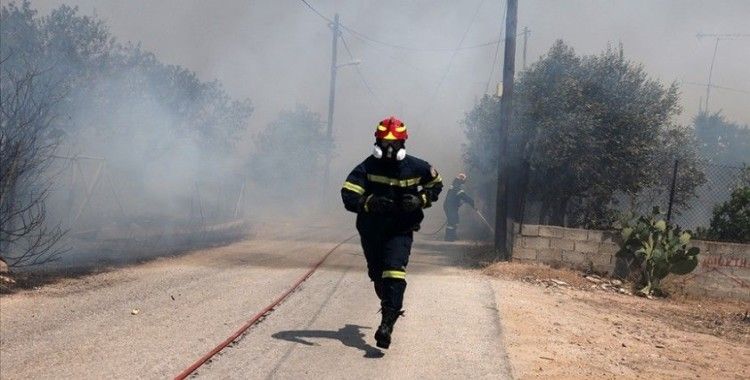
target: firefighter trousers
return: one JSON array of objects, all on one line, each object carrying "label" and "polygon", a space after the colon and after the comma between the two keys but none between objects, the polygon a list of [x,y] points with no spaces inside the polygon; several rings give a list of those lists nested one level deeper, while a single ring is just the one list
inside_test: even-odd
[{"label": "firefighter trousers", "polygon": [[376,293],[381,301],[381,307],[397,310],[401,310],[403,306],[403,299],[406,286],[406,270],[413,240],[413,231],[401,233],[380,235],[360,234],[361,242],[367,263],[369,278],[373,281]]},{"label": "firefighter trousers", "polygon": [[459,222],[459,217],[458,208],[451,208],[445,210],[446,216],[445,241],[453,241],[457,240],[457,229]]}]

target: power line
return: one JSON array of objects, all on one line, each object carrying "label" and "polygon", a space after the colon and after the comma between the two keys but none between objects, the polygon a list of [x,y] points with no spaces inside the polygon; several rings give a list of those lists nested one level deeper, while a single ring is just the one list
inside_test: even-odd
[{"label": "power line", "polygon": [[[457,50],[466,50],[480,48],[494,45],[500,41],[491,41],[474,45],[456,48],[426,48],[394,44],[373,38],[350,27],[344,24],[340,24],[340,27],[345,31],[349,33],[354,37],[365,42],[367,42],[395,49],[406,50],[418,52],[454,52]],[[318,16],[329,23],[333,23],[333,21],[314,8],[307,0],[300,0],[303,4]]]},{"label": "power line", "polygon": [[480,0],[476,9],[469,24],[463,34],[456,49],[455,48],[449,60],[446,70],[437,85],[432,97],[434,99],[437,95],[452,66],[455,57],[457,52],[462,46],[465,39],[474,23],[479,12],[485,0]]},{"label": "power line", "polygon": [[[710,86],[714,88],[730,91],[738,92],[739,93],[750,94],[750,91],[738,89],[711,84]],[[681,82],[682,84],[706,87],[707,85],[706,83],[690,82]]]},{"label": "power line", "polygon": [[735,33],[717,34],[713,34],[699,33],[695,36],[699,39],[706,37],[712,37],[724,39],[742,38],[746,37],[750,37],[750,34],[744,33]]},{"label": "power line", "polygon": [[[363,84],[371,96],[382,106],[384,106],[383,102],[380,99],[374,92],[366,80],[358,65],[355,65],[354,67]],[[351,60],[354,61],[354,57],[346,41],[342,34],[340,37],[344,47]]]},{"label": "power line", "polygon": [[485,94],[489,93],[489,85],[490,87],[492,77],[494,73],[495,66],[497,62],[499,54],[499,48],[504,35],[506,13],[507,11],[507,2],[503,2],[503,9],[502,13],[503,21],[501,24],[501,28],[496,47],[490,72],[485,89]]},{"label": "power line", "polygon": [[485,87],[485,94],[489,94],[489,86],[490,86],[497,60],[499,53],[500,41],[498,41],[495,51],[492,64],[491,66],[491,70]]},{"label": "power line", "polygon": [[343,29],[362,41],[372,43],[386,47],[403,50],[419,52],[454,52],[458,50],[467,50],[491,46],[499,42],[497,41],[491,41],[474,45],[456,48],[424,48],[394,44],[372,38],[366,35],[344,25],[341,25]]},{"label": "power line", "polygon": [[730,40],[748,37],[750,37],[750,34],[737,33],[733,34],[708,34],[698,33],[696,37],[699,39],[706,37],[715,37],[715,44],[714,51],[709,70],[708,81],[706,87],[705,112],[708,113],[709,111],[709,103],[712,85],[712,77],[714,66],[716,60],[719,42],[723,40]]},{"label": "power line", "polygon": [[[383,105],[382,101],[377,97],[372,89],[366,80],[359,67],[355,65],[355,69],[361,80],[363,84],[371,96],[379,103]],[[303,4],[307,6],[311,11],[324,20],[332,24],[336,23],[324,15],[316,9],[308,2],[305,0],[300,0]],[[343,37],[343,34],[339,34],[344,47],[351,60],[354,61],[354,57],[350,50],[348,45]],[[338,23],[339,27],[346,28],[342,23]]]},{"label": "power line", "polygon": [[313,12],[326,21],[330,23],[333,23],[333,20],[325,16],[317,10],[310,4],[305,0],[299,0],[303,3]]}]

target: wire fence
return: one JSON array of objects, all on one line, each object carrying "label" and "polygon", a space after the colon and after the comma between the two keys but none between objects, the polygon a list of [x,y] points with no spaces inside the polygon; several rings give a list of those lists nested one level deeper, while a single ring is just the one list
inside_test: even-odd
[{"label": "wire fence", "polygon": [[[715,208],[729,200],[733,191],[743,185],[744,178],[743,174],[745,169],[740,167],[717,165],[706,165],[704,170],[705,182],[696,188],[694,195],[683,204],[675,205],[673,200],[667,204],[667,208],[672,210],[669,220],[685,228],[695,230],[709,227]],[[672,178],[676,188],[679,186],[681,178],[677,176]]]},{"label": "wire fence", "polygon": [[[746,167],[712,164],[703,164],[692,168],[676,159],[669,165],[665,165],[658,181],[632,194],[619,192],[604,194],[582,192],[567,197],[549,188],[535,188],[534,181],[529,179],[540,175],[527,165],[521,165],[510,186],[511,200],[511,211],[514,220],[522,224],[539,224],[572,227],[603,229],[610,229],[625,213],[648,214],[657,206],[665,219],[682,227],[694,231],[704,231],[710,227],[716,207],[730,200],[733,191],[743,186],[750,186],[750,170]],[[589,184],[588,188],[596,188],[596,184]]]},{"label": "wire fence", "polygon": [[157,231],[201,230],[207,227],[236,221],[242,218],[246,199],[245,179],[232,180],[196,179],[181,186],[161,187],[136,181],[123,170],[110,166],[105,158],[85,156],[54,156],[55,162],[50,175],[54,184],[47,199],[47,211],[52,220],[57,220],[70,236],[99,238],[103,230],[116,232],[118,236],[130,236],[133,231],[140,231],[144,235]]}]

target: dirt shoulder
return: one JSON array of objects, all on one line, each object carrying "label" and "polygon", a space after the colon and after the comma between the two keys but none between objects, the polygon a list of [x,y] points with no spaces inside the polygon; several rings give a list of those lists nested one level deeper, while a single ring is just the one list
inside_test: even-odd
[{"label": "dirt shoulder", "polygon": [[750,321],[746,314],[750,306],[736,301],[678,297],[651,300],[621,293],[618,288],[603,290],[601,284],[573,271],[550,268],[546,266],[509,263],[499,263],[488,266],[481,272],[494,278],[493,283],[503,324],[505,341],[515,377],[524,378],[699,378],[750,379]]}]

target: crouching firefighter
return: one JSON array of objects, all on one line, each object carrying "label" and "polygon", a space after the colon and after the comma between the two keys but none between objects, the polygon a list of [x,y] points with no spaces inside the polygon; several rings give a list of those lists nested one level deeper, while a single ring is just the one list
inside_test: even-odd
[{"label": "crouching firefighter", "polygon": [[443,204],[443,208],[445,212],[446,218],[445,241],[455,241],[457,238],[457,229],[459,222],[459,209],[461,205],[465,203],[470,205],[473,208],[475,208],[474,200],[464,191],[463,186],[466,180],[466,175],[460,172],[453,181],[452,185],[447,192],[445,200]]},{"label": "crouching firefighter", "polygon": [[372,154],[352,170],[343,185],[341,195],[346,209],[357,214],[356,226],[361,238],[361,243],[367,263],[369,277],[374,284],[375,293],[381,301],[382,321],[374,335],[378,347],[389,348],[395,322],[402,314],[403,299],[406,286],[406,269],[413,240],[413,232],[418,230],[424,217],[422,209],[430,207],[437,200],[442,187],[441,177],[429,163],[406,153],[405,142],[408,136],[405,124],[393,116],[380,122],[375,132],[376,141]]}]

